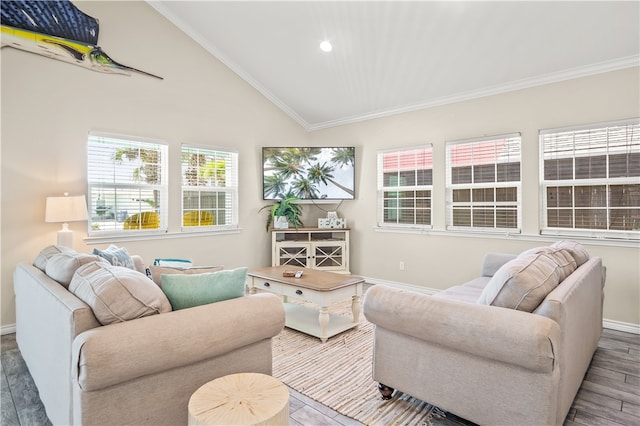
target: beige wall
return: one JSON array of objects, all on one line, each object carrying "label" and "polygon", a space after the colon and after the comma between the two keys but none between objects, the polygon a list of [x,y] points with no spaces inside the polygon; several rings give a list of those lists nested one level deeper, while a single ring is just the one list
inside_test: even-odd
[{"label": "beige wall", "polygon": [[[44,222],[45,198],[50,195],[86,193],[86,154],[87,132],[94,130],[161,139],[169,143],[171,205],[180,207],[180,143],[190,143],[233,148],[240,152],[239,179],[242,190],[239,201],[241,230],[240,234],[119,243],[148,260],[157,257],[187,257],[199,264],[223,264],[227,267],[269,264],[269,242],[262,218],[257,212],[262,204],[260,171],[261,153],[256,147],[271,144],[305,144],[309,136],[299,125],[160,15],[145,2],[74,2],[85,12],[100,19],[100,46],[116,61],[164,77],[162,81],[139,75],[125,76],[105,74],[9,48],[2,49],[2,263],[1,267],[2,327],[16,323],[12,275],[17,261],[31,261],[43,246],[55,243],[57,231],[61,225]],[[70,223],[75,236],[75,249],[88,252],[97,246],[85,246],[86,222]],[[172,207],[169,220],[170,231],[179,232],[180,214]]]},{"label": "beige wall", "polygon": [[[638,117],[640,113],[640,73],[637,67],[444,106],[313,132],[312,142],[352,143],[359,146],[357,202],[343,204],[339,214],[347,218],[353,228],[351,265],[354,272],[382,280],[439,289],[443,289],[477,276],[483,255],[489,250],[516,253],[528,248],[547,244],[552,240],[539,237],[539,209],[538,130]],[[520,132],[522,136],[522,187],[523,237],[491,239],[444,235],[445,141],[508,133]],[[434,158],[433,225],[437,232],[420,235],[376,232],[376,150],[433,143]],[[590,244],[583,242],[591,253],[602,257],[608,269],[605,304],[605,319],[640,325],[640,251],[637,243],[632,247]],[[399,271],[399,261],[404,261],[405,271]]]},{"label": "beige wall", "polygon": [[[441,289],[478,275],[481,258],[487,250],[517,253],[523,249],[547,243],[538,238],[538,196],[537,133],[539,129],[635,117],[639,116],[639,72],[636,68],[435,108],[308,133],[257,92],[143,2],[77,2],[86,13],[101,19],[100,46],[117,61],[165,77],[162,81],[136,75],[129,77],[104,74],[12,49],[2,49],[1,246],[1,326],[10,327],[15,321],[12,275],[17,261],[31,261],[42,247],[55,242],[59,224],[44,224],[44,204],[47,195],[86,193],[86,135],[93,130],[164,139],[170,146],[170,205],[180,205],[179,156],[181,142],[236,148],[240,154],[240,234],[118,243],[150,260],[156,257],[187,257],[199,264],[223,264],[228,267],[270,264],[270,242],[261,212],[260,147],[267,145],[352,145],[357,147],[357,199],[340,204],[338,211],[352,225],[352,271],[374,279]],[[530,238],[492,239],[469,238],[438,233],[424,235],[376,232],[376,150],[433,142],[435,158],[444,159],[444,140],[521,131],[523,138],[523,188],[524,234]],[[640,282],[639,249],[600,245],[586,245],[593,254],[602,256],[609,269],[604,317],[616,321],[640,325],[638,303]],[[434,168],[434,229],[444,231],[444,163],[436,161]],[[86,223],[72,223],[76,249],[89,252],[95,245],[85,245]],[[325,213],[314,206],[304,206],[307,225]],[[180,230],[179,212],[171,207],[169,228],[172,235]],[[399,271],[399,261],[405,261],[405,271]]]}]

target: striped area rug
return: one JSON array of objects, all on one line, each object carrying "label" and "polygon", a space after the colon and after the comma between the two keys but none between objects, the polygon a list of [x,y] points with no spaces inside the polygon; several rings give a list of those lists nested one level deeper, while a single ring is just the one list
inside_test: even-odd
[{"label": "striped area rug", "polygon": [[442,412],[431,405],[396,391],[392,400],[382,400],[371,374],[372,362],[373,325],[362,318],[359,327],[330,338],[326,343],[322,344],[319,339],[287,328],[273,339],[273,375],[294,389],[344,415],[357,420],[367,425],[430,425],[431,421],[441,419]]}]

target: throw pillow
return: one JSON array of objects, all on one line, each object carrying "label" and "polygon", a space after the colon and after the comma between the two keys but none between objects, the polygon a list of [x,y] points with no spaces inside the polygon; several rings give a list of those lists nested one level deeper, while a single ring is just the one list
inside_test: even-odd
[{"label": "throw pillow", "polygon": [[44,248],[36,257],[33,262],[33,265],[42,271],[46,273],[46,265],[49,259],[53,256],[60,253],[72,253],[76,252],[72,249],[64,246],[51,245]]},{"label": "throw pillow", "polygon": [[548,257],[557,264],[560,276],[559,278],[561,282],[578,268],[576,261],[570,252],[562,248],[545,246],[546,247],[539,247],[528,250],[522,253],[521,255],[532,254],[540,254]]},{"label": "throw pillow", "polygon": [[136,268],[134,261],[125,248],[120,248],[114,245],[110,245],[106,250],[102,250],[95,248],[92,253],[106,259],[110,263],[115,266],[120,266],[135,270]]},{"label": "throw pillow", "polygon": [[574,258],[576,262],[578,267],[585,263],[590,257],[590,256],[586,249],[581,244],[574,241],[567,240],[564,240],[553,243],[552,247],[562,248],[568,250]]},{"label": "throw pillow", "polygon": [[549,257],[541,254],[531,253],[521,255],[503,265],[489,281],[478,299],[478,303],[532,312],[544,299],[550,291],[554,289],[560,282],[559,266]]},{"label": "throw pillow", "polygon": [[157,286],[142,273],[129,269],[111,265],[106,262],[91,262],[81,267],[77,270],[70,283],[69,290],[91,307],[98,321],[103,325],[121,322],[156,314],[171,311],[171,306],[167,298]]},{"label": "throw pillow", "polygon": [[248,268],[242,267],[231,270],[224,270],[212,273],[186,275],[180,274],[162,275],[162,290],[168,298],[174,310],[178,310],[225,300],[240,297],[244,295],[246,277]]},{"label": "throw pillow", "polygon": [[99,256],[81,253],[70,252],[65,252],[54,255],[50,258],[46,265],[46,274],[53,279],[58,282],[67,289],[77,269],[85,264],[96,261],[108,263]]},{"label": "throw pillow", "polygon": [[176,267],[171,267],[151,265],[150,267],[151,275],[153,280],[158,286],[162,286],[161,275],[166,274],[195,274],[210,273],[220,271],[224,269],[223,266],[212,266],[190,267],[186,268]]}]

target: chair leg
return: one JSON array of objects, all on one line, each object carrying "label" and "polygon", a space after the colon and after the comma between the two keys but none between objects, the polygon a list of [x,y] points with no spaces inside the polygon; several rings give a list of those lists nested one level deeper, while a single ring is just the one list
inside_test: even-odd
[{"label": "chair leg", "polygon": [[382,400],[387,400],[391,399],[394,389],[385,385],[381,383],[378,384],[378,389],[382,396]]}]

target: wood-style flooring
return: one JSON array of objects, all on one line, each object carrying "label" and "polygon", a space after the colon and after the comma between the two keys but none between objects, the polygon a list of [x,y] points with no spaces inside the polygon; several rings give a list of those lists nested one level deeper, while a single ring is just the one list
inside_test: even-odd
[{"label": "wood-style flooring", "polygon": [[[605,329],[592,362],[565,422],[566,426],[581,425],[597,426],[602,425],[619,425],[636,426],[640,425],[640,335]],[[51,424],[47,418],[35,387],[15,342],[15,333],[1,336],[1,365],[0,370],[1,392],[1,411],[0,424],[7,426],[45,426]],[[360,423],[342,415],[290,388],[290,426],[351,425],[359,425]]]},{"label": "wood-style flooring", "polygon": [[584,380],[565,421],[565,425],[640,425],[640,335],[627,333],[605,329]]}]

